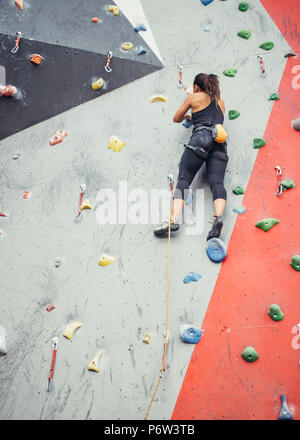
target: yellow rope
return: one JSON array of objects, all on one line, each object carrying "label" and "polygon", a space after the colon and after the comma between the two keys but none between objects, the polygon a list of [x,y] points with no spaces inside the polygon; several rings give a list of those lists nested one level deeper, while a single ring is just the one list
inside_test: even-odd
[{"label": "yellow rope", "polygon": [[168,341],[168,332],[169,314],[170,292],[170,252],[171,236],[170,231],[171,233],[171,215],[169,218],[168,241],[168,283],[167,298],[166,321],[166,326],[164,342],[164,351],[162,361],[162,366],[156,387],[153,394],[146,413],[144,420],[147,420],[147,418],[149,414],[155,397],[165,370],[165,365],[167,349]]}]

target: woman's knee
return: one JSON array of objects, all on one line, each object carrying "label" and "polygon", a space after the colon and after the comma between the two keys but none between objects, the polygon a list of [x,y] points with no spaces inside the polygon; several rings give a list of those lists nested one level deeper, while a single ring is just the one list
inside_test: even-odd
[{"label": "woman's knee", "polygon": [[225,188],[223,183],[215,183],[211,185],[211,189],[213,196],[213,200],[215,200],[219,198],[226,200],[227,200],[227,192]]}]

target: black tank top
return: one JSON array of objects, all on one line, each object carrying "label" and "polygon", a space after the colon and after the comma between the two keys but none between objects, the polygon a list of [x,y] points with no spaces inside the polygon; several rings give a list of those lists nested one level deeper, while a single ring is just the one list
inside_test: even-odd
[{"label": "black tank top", "polygon": [[215,106],[217,105],[213,99],[210,104],[202,110],[192,113],[192,120],[194,127],[204,125],[206,125],[223,124],[224,118],[224,116],[221,109],[219,105]]}]

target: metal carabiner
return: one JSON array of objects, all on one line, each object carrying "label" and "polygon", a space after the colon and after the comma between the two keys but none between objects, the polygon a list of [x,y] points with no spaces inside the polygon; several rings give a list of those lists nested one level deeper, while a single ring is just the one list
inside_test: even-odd
[{"label": "metal carabiner", "polygon": [[108,73],[112,71],[112,69],[110,67],[110,63],[112,56],[112,51],[109,51],[107,54],[107,61],[105,67],[106,72],[108,72]]},{"label": "metal carabiner", "polygon": [[19,48],[19,44],[21,37],[22,33],[21,35],[21,32],[17,32],[16,37],[15,45],[14,47],[11,51],[12,54],[13,52],[13,54],[17,52]]},{"label": "metal carabiner", "polygon": [[275,169],[276,173],[278,177],[277,178],[277,182],[278,186],[277,189],[276,196],[280,197],[282,194],[283,189],[281,184],[280,183],[280,177],[282,174],[282,172],[280,166],[276,166]]},{"label": "metal carabiner", "polygon": [[182,68],[182,66],[178,66],[179,74],[179,79],[177,83],[178,87],[180,87],[180,88],[184,86],[182,79],[183,66]]}]

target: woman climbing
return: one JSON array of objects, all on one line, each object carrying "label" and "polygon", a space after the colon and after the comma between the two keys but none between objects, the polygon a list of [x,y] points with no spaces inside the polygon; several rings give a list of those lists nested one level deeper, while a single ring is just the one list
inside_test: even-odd
[{"label": "woman climbing", "polygon": [[[228,160],[226,138],[226,133],[223,126],[225,108],[224,103],[220,96],[219,82],[217,75],[211,74],[200,73],[194,78],[193,90],[178,109],[173,118],[174,123],[180,123],[184,120],[191,119],[194,126],[192,134],[188,144],[185,144],[185,148],[179,166],[179,173],[170,215],[170,227],[172,232],[179,230],[179,218],[187,197],[189,188],[196,174],[204,163],[206,163],[209,184],[213,195],[214,211],[214,216],[213,225],[207,237],[208,240],[214,237],[219,237],[223,226],[223,214],[226,203],[227,196],[224,184],[224,178]],[[153,231],[156,236],[164,236],[168,234],[169,224],[167,221]],[[191,108],[191,116],[187,113]]]}]

